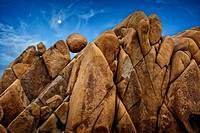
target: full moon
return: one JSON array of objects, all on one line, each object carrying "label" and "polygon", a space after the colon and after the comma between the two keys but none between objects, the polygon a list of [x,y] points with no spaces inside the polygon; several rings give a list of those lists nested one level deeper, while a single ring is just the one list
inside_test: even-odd
[{"label": "full moon", "polygon": [[60,24],[63,22],[60,20],[58,20],[57,23]]}]

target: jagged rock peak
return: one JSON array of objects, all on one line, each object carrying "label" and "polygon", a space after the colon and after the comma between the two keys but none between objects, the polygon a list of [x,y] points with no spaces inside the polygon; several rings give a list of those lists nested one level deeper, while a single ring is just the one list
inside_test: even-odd
[{"label": "jagged rock peak", "polygon": [[[3,133],[9,132],[14,133],[39,133],[43,132],[60,133],[90,132],[107,133],[118,133],[169,132],[177,133],[192,132],[200,132],[200,49],[200,30],[199,26],[183,31],[173,36],[168,36],[162,37],[162,25],[160,19],[154,14],[147,17],[143,11],[136,11],[130,15],[112,29],[105,31],[92,42],[87,45],[87,41],[85,37],[76,33],[67,37],[66,42],[62,40],[58,41],[47,50],[45,46],[42,42],[37,45],[37,51],[35,46],[30,46],[18,57],[9,66],[4,72],[0,82],[0,132]],[[71,60],[69,52],[80,52]]]}]

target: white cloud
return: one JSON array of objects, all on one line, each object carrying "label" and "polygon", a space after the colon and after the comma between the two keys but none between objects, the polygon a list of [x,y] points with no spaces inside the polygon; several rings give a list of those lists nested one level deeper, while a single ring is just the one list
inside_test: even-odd
[{"label": "white cloud", "polygon": [[37,36],[31,35],[28,34],[24,32],[21,26],[16,30],[11,26],[0,23],[0,43],[1,51],[0,56],[1,64],[5,64],[11,62],[13,60],[27,48],[27,47],[31,45],[35,45],[39,43],[40,42],[37,38]]}]

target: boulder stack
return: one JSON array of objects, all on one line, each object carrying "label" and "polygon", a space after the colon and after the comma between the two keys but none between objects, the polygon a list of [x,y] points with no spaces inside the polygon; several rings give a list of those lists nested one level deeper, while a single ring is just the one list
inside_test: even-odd
[{"label": "boulder stack", "polygon": [[[77,132],[96,133],[121,133],[166,132],[181,133],[188,132],[192,133],[196,132],[200,132],[200,72],[200,27],[195,27],[181,32],[176,35],[162,37],[162,25],[160,19],[154,14],[147,17],[143,11],[138,11],[133,13],[112,29],[108,30],[104,32],[92,42],[87,45],[87,41],[85,37],[76,33],[69,36],[65,41],[61,40],[57,42],[47,50],[43,42],[37,45],[38,52],[33,45],[28,47],[17,59],[13,61],[5,71],[0,81],[0,132],[5,133],[9,132],[14,133],[41,133],[45,132],[58,133],[73,133]],[[69,52],[79,52],[71,61]]]}]

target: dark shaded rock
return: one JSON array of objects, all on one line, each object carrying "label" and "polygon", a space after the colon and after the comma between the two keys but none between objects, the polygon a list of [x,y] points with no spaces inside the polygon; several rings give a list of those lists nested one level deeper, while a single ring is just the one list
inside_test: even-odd
[{"label": "dark shaded rock", "polygon": [[20,79],[22,86],[26,94],[30,101],[36,98],[45,87],[50,81],[50,76],[49,78],[48,72],[43,60],[42,61],[42,58],[37,61],[24,73]]}]

